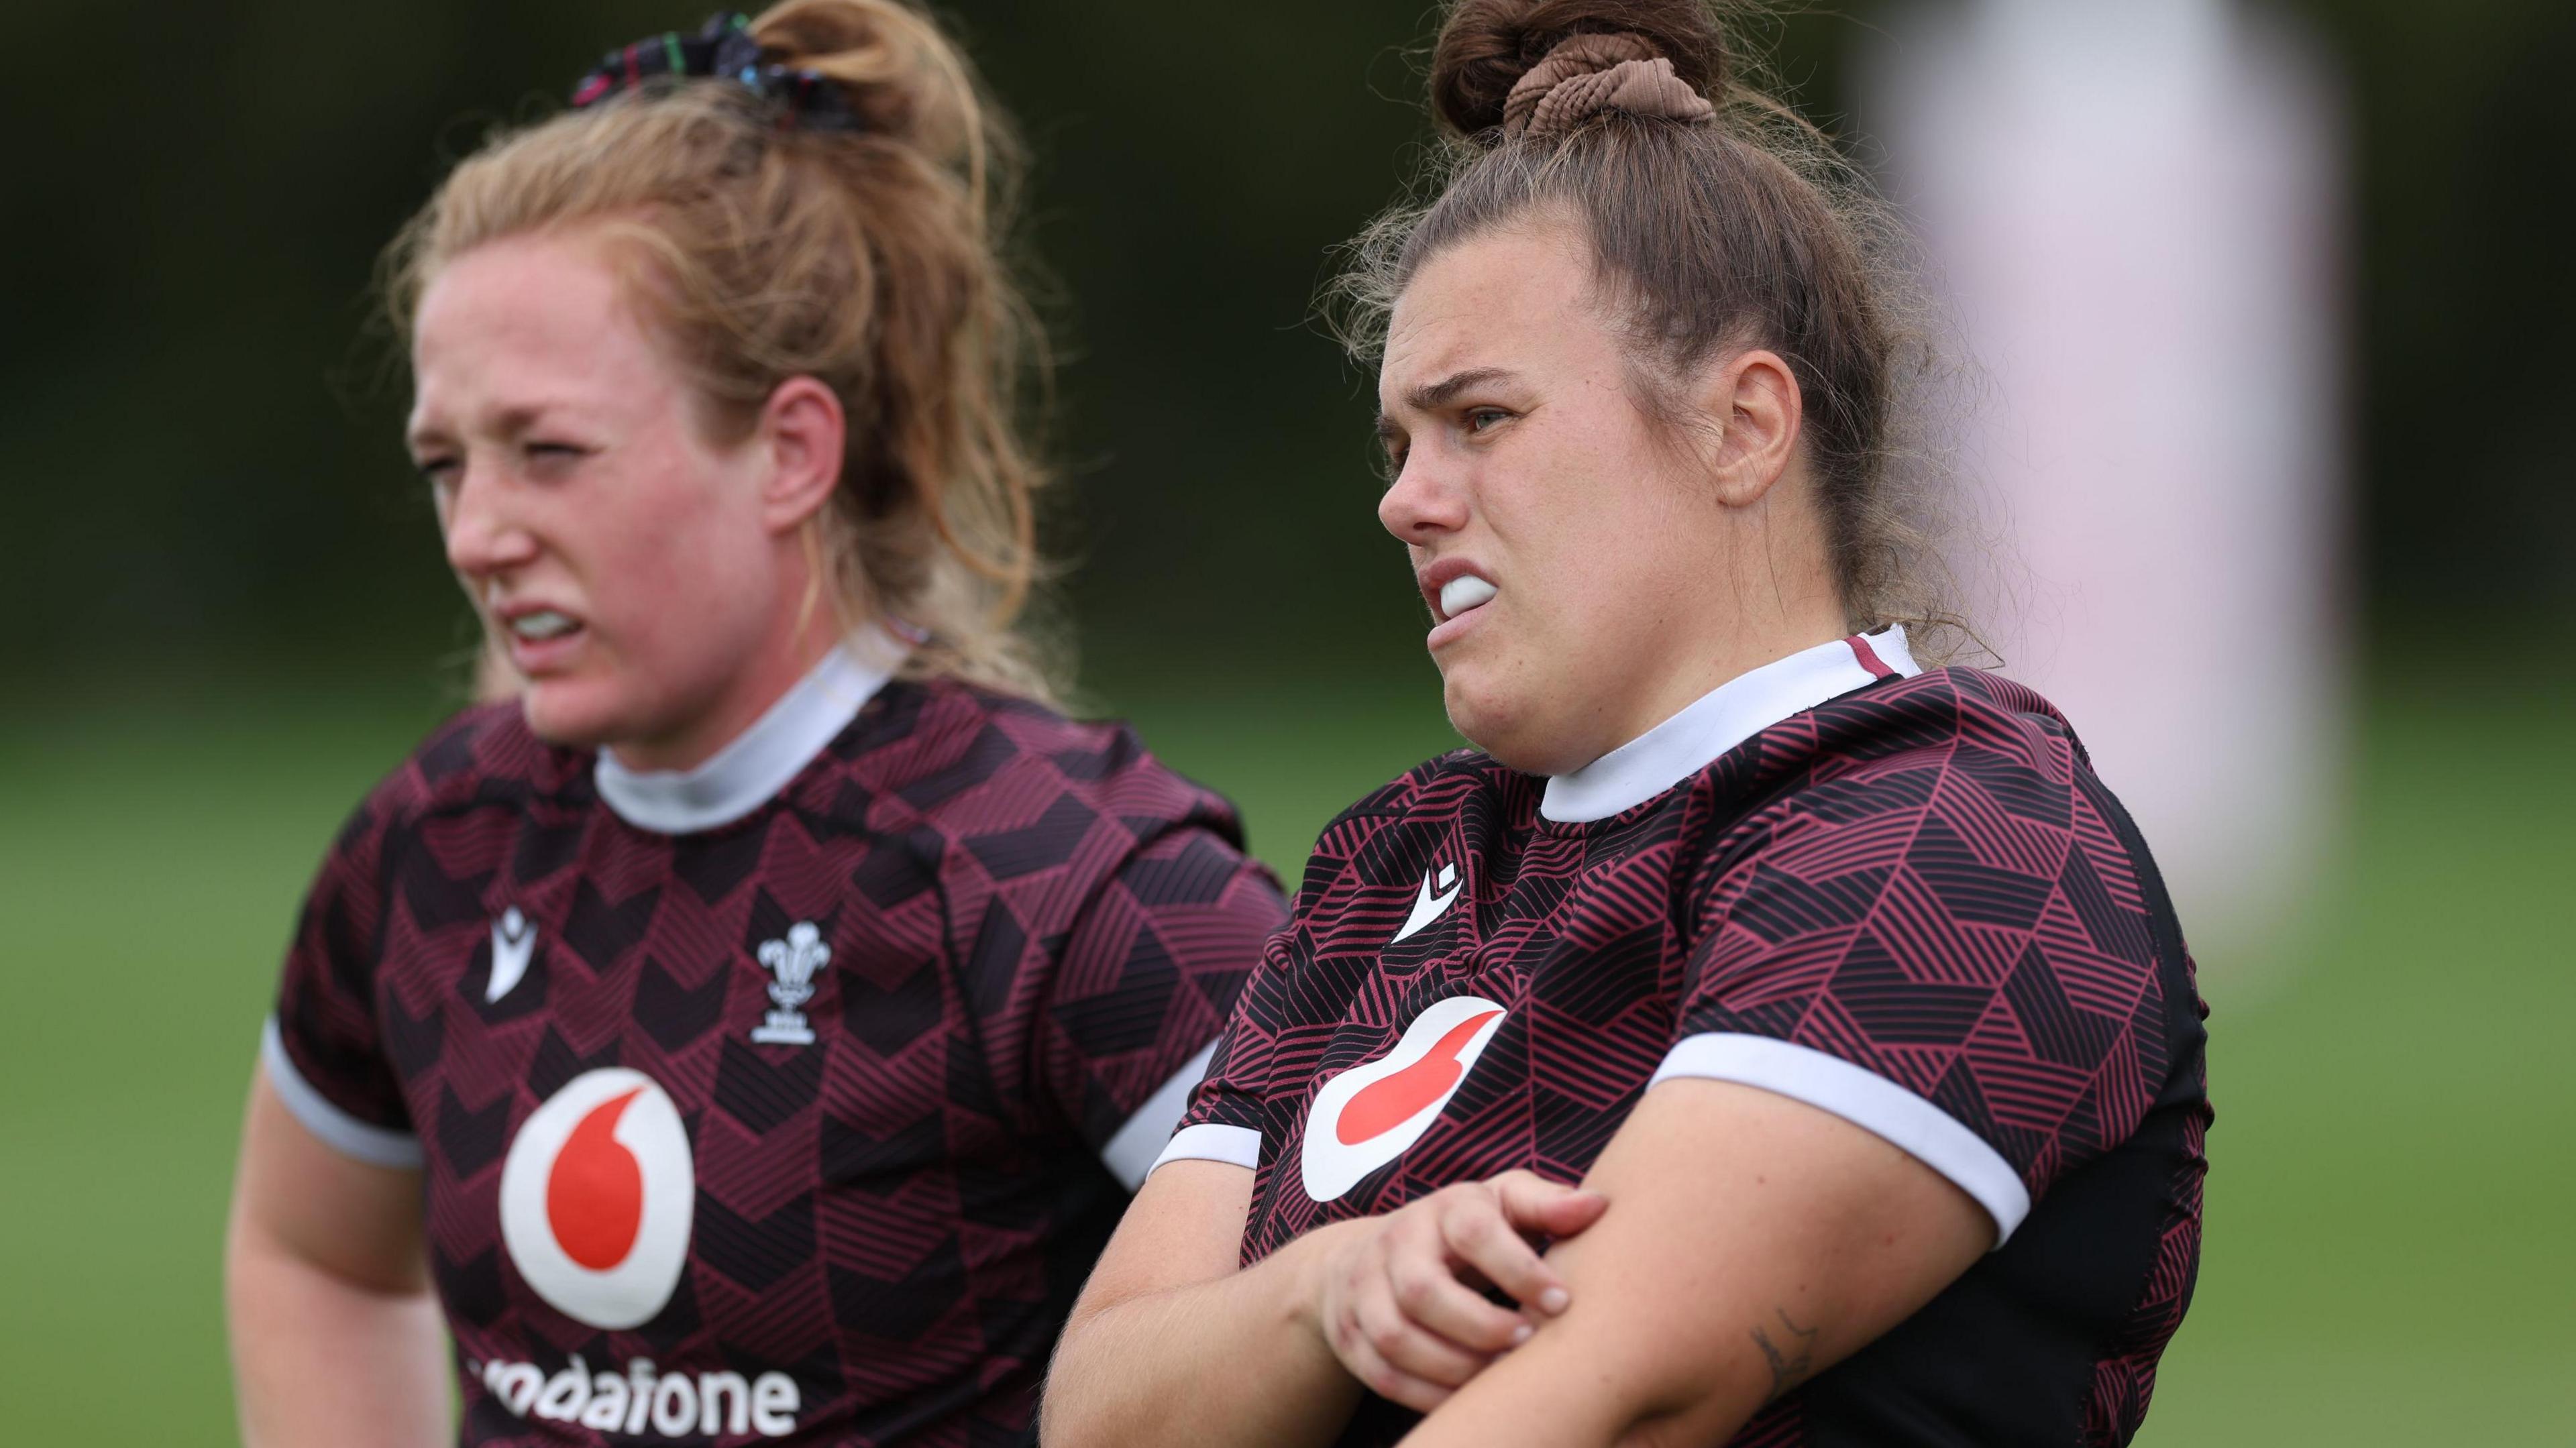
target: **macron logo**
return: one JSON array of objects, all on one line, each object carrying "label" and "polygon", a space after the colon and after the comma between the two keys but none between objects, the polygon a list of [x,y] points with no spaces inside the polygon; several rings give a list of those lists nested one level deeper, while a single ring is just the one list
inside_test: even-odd
[{"label": "macron logo", "polygon": [[536,938],[536,927],[515,907],[510,907],[491,926],[491,966],[485,994],[487,1002],[495,1002],[510,992],[522,979],[530,962]]},{"label": "macron logo", "polygon": [[1419,894],[1405,923],[1389,943],[1399,943],[1426,927],[1451,905],[1461,889],[1456,865],[1443,865],[1437,874],[1442,893],[1434,894],[1432,873],[1426,871]]}]

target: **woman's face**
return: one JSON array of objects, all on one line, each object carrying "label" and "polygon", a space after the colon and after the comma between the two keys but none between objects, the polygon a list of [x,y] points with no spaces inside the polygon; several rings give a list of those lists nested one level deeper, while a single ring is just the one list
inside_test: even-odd
[{"label": "woman's face", "polygon": [[433,491],[448,558],[463,588],[525,682],[524,709],[533,732],[555,743],[613,748],[634,768],[676,768],[698,763],[747,725],[808,663],[780,644],[804,574],[774,505],[777,453],[758,428],[742,445],[717,445],[703,434],[701,399],[652,335],[595,241],[578,234],[508,238],[476,248],[443,267],[423,294],[416,319],[410,449]]},{"label": "woman's face", "polygon": [[[1691,404],[1713,401],[1687,447],[1636,404],[1628,354],[1596,309],[1589,244],[1572,223],[1539,219],[1454,243],[1419,268],[1394,307],[1380,383],[1381,424],[1396,478],[1378,507],[1381,522],[1406,544],[1433,621],[1427,644],[1442,672],[1447,712],[1460,733],[1509,767],[1557,774],[1590,763],[1742,670],[1822,639],[1781,640],[1815,628],[1824,560],[1802,527],[1783,528],[1773,487],[1794,454],[1797,402],[1785,368],[1765,352],[1729,361],[1686,389]],[[1769,572],[1758,590],[1738,587],[1749,572]],[[1802,616],[1784,628],[1781,606]]]}]

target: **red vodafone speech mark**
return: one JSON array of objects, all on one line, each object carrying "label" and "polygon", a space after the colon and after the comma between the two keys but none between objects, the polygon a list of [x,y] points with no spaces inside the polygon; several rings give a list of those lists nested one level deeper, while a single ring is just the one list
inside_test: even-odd
[{"label": "red vodafone speech mark", "polygon": [[1452,1027],[1421,1060],[1362,1089],[1348,1101],[1336,1126],[1336,1135],[1344,1145],[1357,1145],[1404,1123],[1455,1086],[1465,1070],[1456,1058],[1483,1025],[1503,1011],[1493,1010],[1474,1015]]},{"label": "red vodafone speech mark", "polygon": [[621,1117],[643,1088],[638,1087],[599,1104],[586,1114],[564,1143],[546,1183],[546,1209],[549,1226],[567,1257],[592,1271],[606,1271],[623,1261],[633,1247],[641,1225],[644,1185],[640,1166],[633,1154],[612,1135]]}]

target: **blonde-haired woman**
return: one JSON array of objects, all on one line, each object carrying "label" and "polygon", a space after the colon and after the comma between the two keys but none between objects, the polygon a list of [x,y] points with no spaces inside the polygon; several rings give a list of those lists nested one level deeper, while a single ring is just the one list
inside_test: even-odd
[{"label": "blonde-haired woman", "polygon": [[295,936],[252,1094],[226,1265],[244,1437],[254,1445],[434,1443],[450,1436],[439,1329],[452,1336],[465,1443],[715,1441],[994,1443],[1029,1437],[1035,1376],[1088,1267],[1175,1119],[1242,978],[1285,909],[1225,802],[1162,768],[1122,729],[1067,721],[1013,619],[1033,569],[1029,494],[1040,478],[1012,423],[1018,316],[987,214],[997,121],[940,31],[894,0],[797,0],[613,52],[563,115],[497,140],[456,168],[392,250],[393,308],[410,341],[416,393],[406,439],[433,493],[448,558],[514,677],[516,696],[451,720],[367,798],[330,849]]}]

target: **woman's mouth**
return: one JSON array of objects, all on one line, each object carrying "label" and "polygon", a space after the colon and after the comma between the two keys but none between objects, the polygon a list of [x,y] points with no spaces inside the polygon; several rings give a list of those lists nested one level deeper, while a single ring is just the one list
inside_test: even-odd
[{"label": "woman's mouth", "polygon": [[1440,566],[1440,571],[1452,575],[1438,581],[1436,591],[1430,590],[1434,603],[1435,621],[1426,639],[1426,646],[1436,653],[1475,627],[1480,614],[1499,594],[1498,586],[1488,579],[1453,563]]},{"label": "woman's mouth", "polygon": [[1439,592],[1439,609],[1445,621],[1475,610],[1496,597],[1498,591],[1494,584],[1483,578],[1472,574],[1463,574],[1444,583]]},{"label": "woman's mouth", "polygon": [[558,611],[543,609],[511,619],[508,624],[509,631],[518,638],[532,642],[542,642],[567,635],[581,627],[578,621]]},{"label": "woman's mouth", "polygon": [[580,618],[558,609],[538,607],[505,611],[498,620],[513,664],[522,675],[531,678],[559,671],[568,666],[586,638],[587,629]]}]

